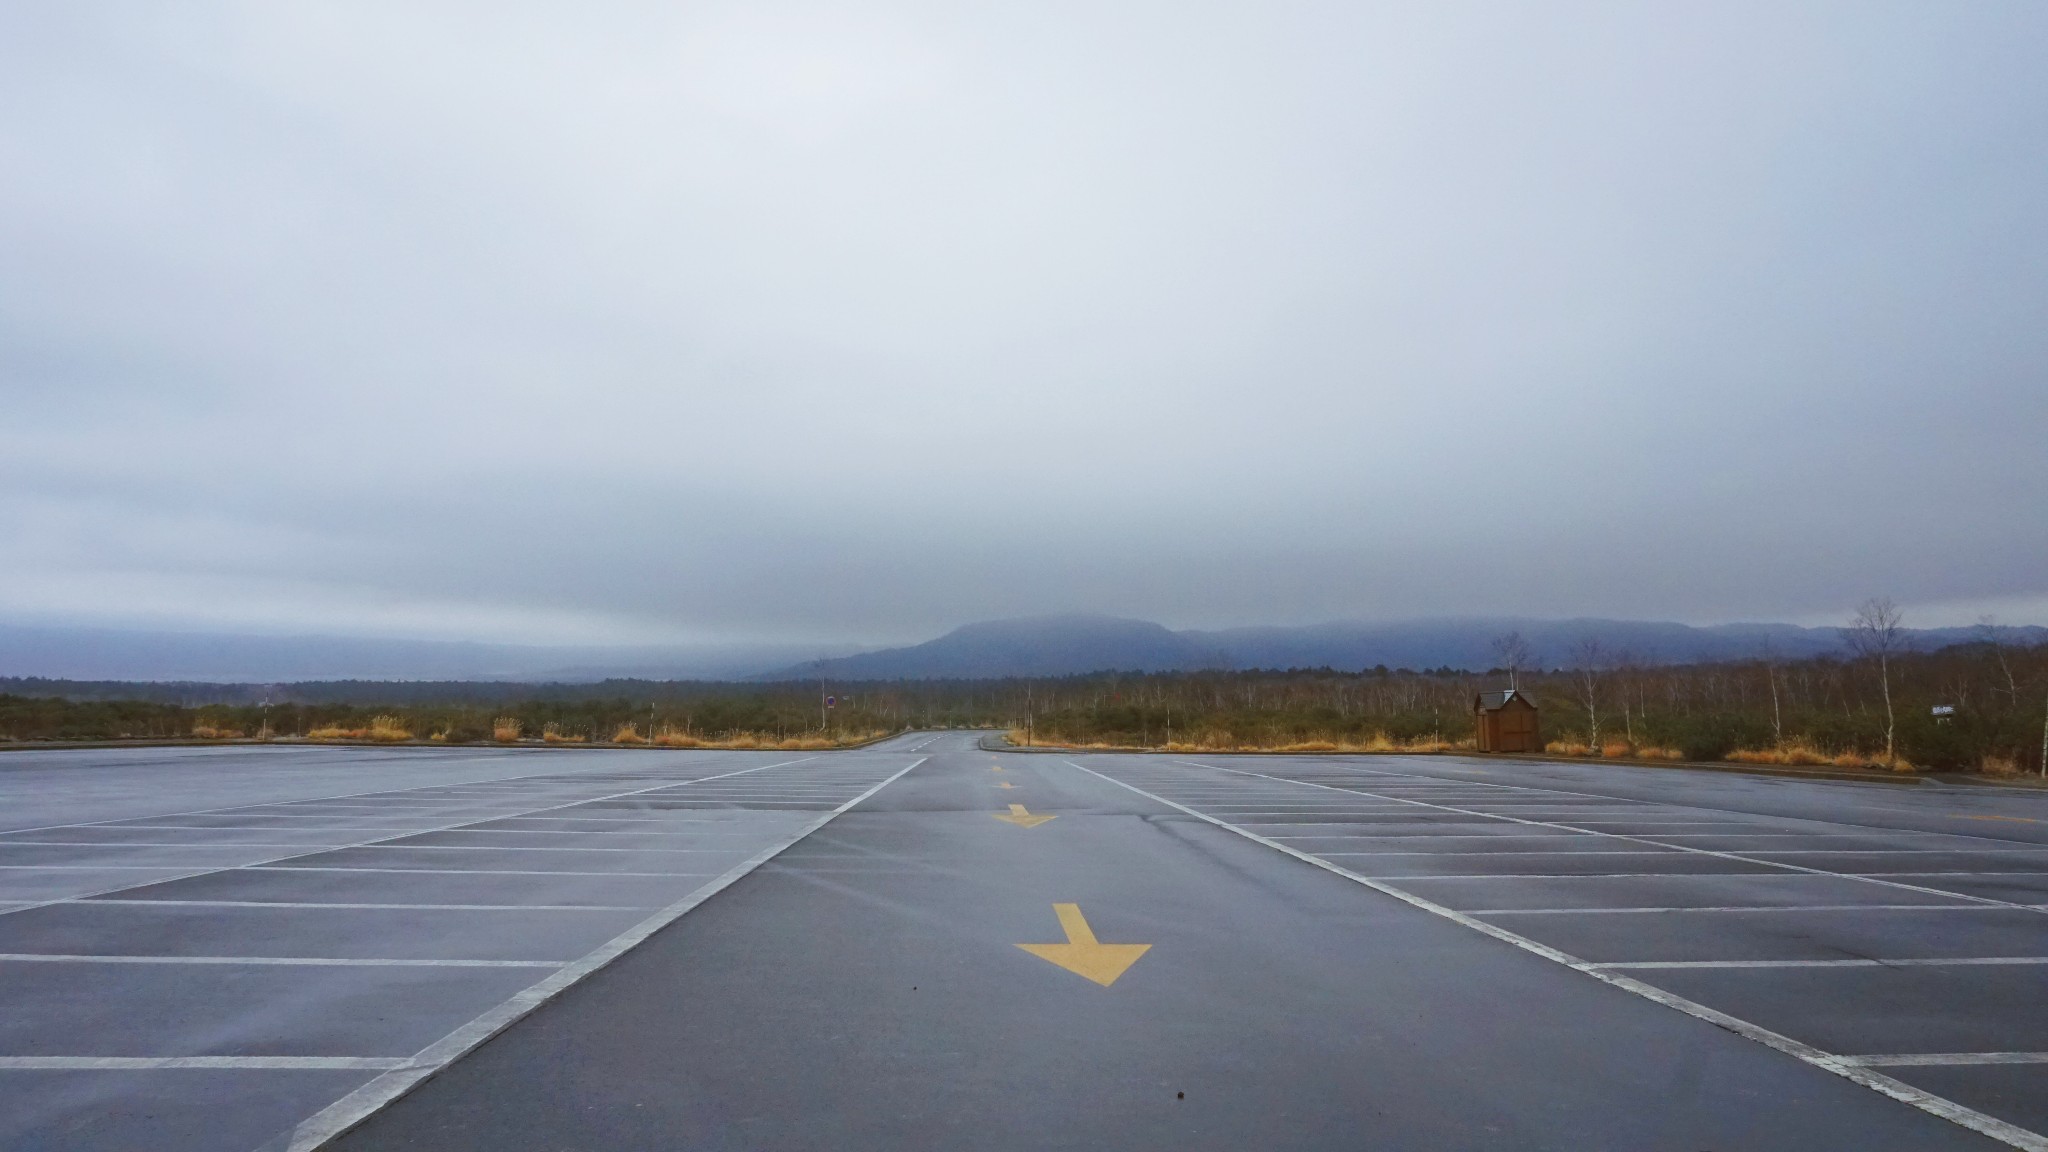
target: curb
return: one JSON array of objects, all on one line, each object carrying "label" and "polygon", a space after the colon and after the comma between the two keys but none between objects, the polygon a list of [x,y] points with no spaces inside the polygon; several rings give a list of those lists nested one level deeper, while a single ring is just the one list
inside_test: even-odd
[{"label": "curb", "polygon": [[[1197,753],[1176,752],[1171,755],[1284,757],[1289,756],[1326,757],[1431,756],[1456,756],[1493,761],[1607,765],[1674,770],[1687,770],[1773,777],[1914,786],[1932,782],[1932,778],[1919,775],[1887,775],[1728,763],[1530,755],[1516,755],[1470,752],[1423,753],[1417,752],[1317,752],[1275,751],[1204,751]],[[1128,749],[1100,750],[1055,746],[1024,747],[1011,744],[1004,735],[983,736],[979,742],[983,750],[1021,754],[1060,754],[1169,755],[1161,749]]]},{"label": "curb", "polygon": [[[713,747],[689,748],[669,748],[652,743],[626,744],[611,742],[558,743],[477,741],[458,743],[413,740],[393,742],[366,740],[288,738],[264,740],[246,738],[217,740],[185,738],[146,738],[130,740],[0,742],[0,754],[11,752],[153,748],[215,748],[238,747],[321,748],[347,747],[438,750],[461,749],[492,749],[517,751],[624,750],[655,751],[793,751],[779,748],[734,749]],[[813,750],[823,752],[861,749],[911,732],[907,730],[889,733],[860,742]]]}]

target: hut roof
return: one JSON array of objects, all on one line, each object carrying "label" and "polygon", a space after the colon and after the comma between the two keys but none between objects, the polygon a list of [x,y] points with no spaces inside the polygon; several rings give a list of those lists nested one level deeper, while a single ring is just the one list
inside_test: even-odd
[{"label": "hut roof", "polygon": [[1515,689],[1479,693],[1475,700],[1475,709],[1482,711],[1498,711],[1511,700],[1518,699],[1527,707],[1534,708],[1536,704],[1524,694]]}]

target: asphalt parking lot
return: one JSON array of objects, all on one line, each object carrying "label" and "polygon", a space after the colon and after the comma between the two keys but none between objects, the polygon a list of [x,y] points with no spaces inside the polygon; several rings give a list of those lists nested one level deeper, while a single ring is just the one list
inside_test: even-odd
[{"label": "asphalt parking lot", "polygon": [[[2045,954],[2039,910],[1919,884],[1931,869],[1947,884],[2027,882],[2046,797],[1763,780],[1706,773],[1431,759],[1230,758],[1219,767],[1175,757],[1004,755],[946,735],[919,768],[338,1140],[338,1152],[460,1152],[508,1147],[794,1149],[1518,1149],[1717,1152],[2044,1147],[2030,1129],[2043,1028],[2024,988]],[[1913,879],[1859,880],[1847,867],[1914,869]],[[1948,823],[1967,831],[1946,835],[1898,826]]]},{"label": "asphalt parking lot", "polygon": [[252,1149],[313,1124],[341,1125],[464,1052],[547,994],[585,974],[916,761],[915,753],[531,752],[281,748],[18,753],[0,761],[0,789],[10,801],[0,851],[0,1143],[10,1149]]},{"label": "asphalt parking lot", "polygon": [[1432,757],[1012,756],[951,732],[831,754],[293,748],[34,753],[0,758],[0,1147],[32,1149],[237,1149],[268,1152],[504,1149],[1286,1148],[1920,1152],[2048,1145],[2048,796],[2004,789],[1813,782],[1664,769]]}]

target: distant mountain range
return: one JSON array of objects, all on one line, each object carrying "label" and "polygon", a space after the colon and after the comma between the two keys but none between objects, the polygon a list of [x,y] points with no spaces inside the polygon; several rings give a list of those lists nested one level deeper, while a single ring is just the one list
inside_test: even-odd
[{"label": "distant mountain range", "polygon": [[[1768,647],[1788,659],[1843,650],[1839,629],[1744,623],[1700,628],[1676,623],[1587,619],[1469,618],[1178,631],[1144,620],[1071,614],[969,624],[923,644],[818,658],[816,646],[636,647],[554,647],[306,636],[285,637],[0,625],[0,678],[33,677],[78,681],[132,681],[265,684],[342,680],[473,681],[587,683],[611,678],[653,680],[836,680],[961,679],[1067,675],[1091,672],[1268,668],[1451,668],[1483,670],[1496,665],[1492,640],[1518,630],[1545,666],[1561,666],[1579,641],[1595,639],[1611,654],[1629,653],[1644,661],[1682,662],[1753,657]],[[1975,639],[1975,628],[1913,630],[1913,644],[1928,648]],[[2022,627],[2008,632],[2015,643],[2048,643],[2048,628]]]},{"label": "distant mountain range", "polygon": [[[1738,624],[1698,627],[1675,623],[1595,619],[1451,618],[1396,622],[1176,631],[1145,621],[1103,616],[1060,616],[971,623],[927,643],[790,666],[761,679],[827,678],[837,680],[951,679],[1065,675],[1097,671],[1162,671],[1207,669],[1388,668],[1484,670],[1498,665],[1493,639],[1519,631],[1543,666],[1562,666],[1576,644],[1593,639],[1614,659],[1626,654],[1646,662],[1684,663],[1754,657],[1768,650],[1789,659],[1844,651],[1841,630],[1780,624]],[[1914,647],[1933,648],[1977,638],[1976,628],[1908,630]],[[2013,642],[2032,644],[2048,641],[2048,627],[2010,629]]]}]

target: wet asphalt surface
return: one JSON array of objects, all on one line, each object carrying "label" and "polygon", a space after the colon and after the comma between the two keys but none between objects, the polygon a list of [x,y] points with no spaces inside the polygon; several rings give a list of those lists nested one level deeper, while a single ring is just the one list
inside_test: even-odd
[{"label": "wet asphalt surface", "polygon": [[430,1072],[450,1039],[546,982],[565,980],[622,937],[645,929],[918,759],[898,749],[834,754],[272,747],[7,753],[0,764],[0,1149],[243,1150],[305,1143],[302,1127],[362,1094]]},{"label": "wet asphalt surface", "polygon": [[2048,796],[1997,789],[1839,784],[1660,769],[1443,758],[1064,756],[992,754],[964,734],[919,734],[840,754],[295,748],[16,753],[0,761],[0,1146],[10,1149],[1290,1148],[1839,1149],[2048,1148],[2048,855]]},{"label": "wet asphalt surface", "polygon": [[[1003,755],[946,734],[924,763],[338,1139],[343,1149],[1343,1148],[1406,1149],[1914,1149],[2047,1147],[2048,1097],[2048,797],[1999,790],[1820,783],[1681,771],[1430,758],[1296,758]],[[1073,941],[1057,905],[1073,905],[1101,944],[1151,946],[1106,986],[1017,947]],[[1002,821],[1012,803],[1051,822]]]}]

